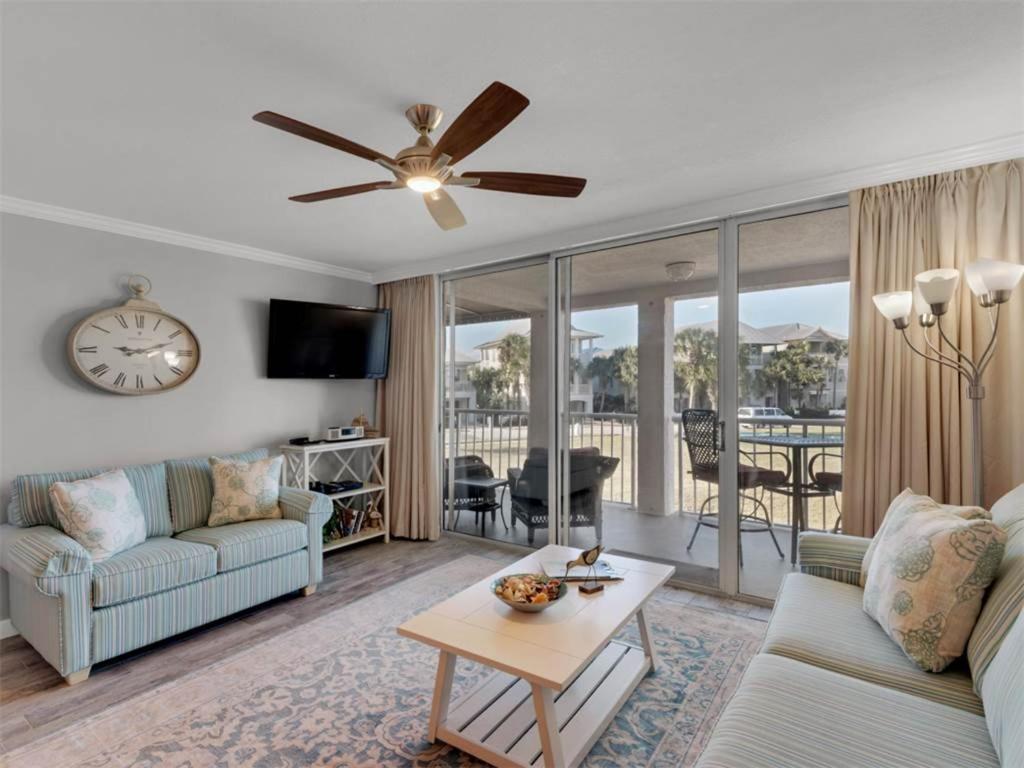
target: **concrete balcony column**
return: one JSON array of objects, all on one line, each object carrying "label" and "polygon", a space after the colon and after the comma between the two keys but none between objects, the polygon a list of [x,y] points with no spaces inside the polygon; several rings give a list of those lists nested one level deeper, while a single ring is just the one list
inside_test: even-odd
[{"label": "concrete balcony column", "polygon": [[674,329],[672,301],[659,297],[638,303],[638,376],[637,393],[638,415],[637,438],[637,507],[640,512],[653,515],[670,515],[674,513],[672,422],[673,359]]},{"label": "concrete balcony column", "polygon": [[530,313],[530,366],[529,389],[529,416],[528,447],[547,447],[549,422],[549,395],[552,379],[549,369],[549,323],[550,313],[541,311]]}]

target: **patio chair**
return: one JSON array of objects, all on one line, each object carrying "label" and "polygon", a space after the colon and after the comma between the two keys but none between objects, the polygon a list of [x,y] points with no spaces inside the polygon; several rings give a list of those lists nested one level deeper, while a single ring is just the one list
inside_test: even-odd
[{"label": "patio chair", "polygon": [[447,509],[450,500],[455,519],[451,528],[457,527],[461,511],[474,512],[475,521],[479,523],[479,515],[490,512],[494,523],[498,505],[494,489],[480,489],[460,486],[457,481],[462,478],[494,478],[494,473],[490,466],[485,463],[481,457],[474,455],[462,455],[450,460],[453,465],[456,491],[452,499],[449,487],[450,466],[449,459],[445,461],[443,488],[444,505]]},{"label": "patio chair", "polygon": [[[594,527],[597,541],[602,541],[602,484],[613,475],[620,462],[619,458],[602,456],[596,447],[570,449],[569,527]],[[548,452],[546,448],[532,447],[522,469],[510,468],[508,472],[510,490],[512,527],[521,521],[527,528],[527,541],[532,546],[537,528],[547,529],[549,517],[548,488]]]},{"label": "patio chair", "polygon": [[837,518],[832,533],[838,533],[841,522],[841,510],[836,493],[843,491],[843,473],[824,470],[816,471],[815,466],[817,461],[821,460],[824,468],[824,460],[829,457],[843,461],[843,455],[823,451],[814,455],[808,465],[808,474],[813,486],[822,491],[830,494],[837,511]]},{"label": "patio chair", "polygon": [[[749,512],[743,512],[741,505],[739,524],[739,562],[743,565],[742,533],[768,532],[781,558],[785,556],[775,536],[770,513],[763,501],[764,492],[770,488],[787,486],[791,472],[790,460],[784,453],[773,451],[763,455],[779,455],[785,460],[787,468],[785,472],[757,466],[755,458],[742,449],[739,453],[752,463],[738,465],[738,484],[740,498],[750,501],[754,508]],[[690,474],[697,480],[719,484],[719,423],[717,411],[688,408],[681,413],[685,440],[691,463]],[[718,498],[718,493],[710,496],[701,504],[695,529],[687,546],[687,552],[691,549],[701,527],[719,528],[718,512],[706,512],[712,501]],[[759,510],[763,512],[763,518],[758,515]]]}]

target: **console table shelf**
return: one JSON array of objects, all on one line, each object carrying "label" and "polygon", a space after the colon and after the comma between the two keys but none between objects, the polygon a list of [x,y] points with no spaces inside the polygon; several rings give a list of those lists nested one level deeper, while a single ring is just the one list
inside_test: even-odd
[{"label": "console table shelf", "polygon": [[[282,485],[308,489],[313,482],[327,483],[348,480],[362,482],[361,487],[327,495],[338,512],[343,500],[359,501],[363,509],[353,510],[352,531],[346,535],[330,539],[323,544],[324,553],[375,538],[382,538],[388,543],[390,518],[388,485],[389,481],[389,438],[383,437],[303,445],[282,445],[281,449],[285,460],[282,469]],[[381,513],[381,527],[366,527],[370,519],[370,511],[375,509]]]}]

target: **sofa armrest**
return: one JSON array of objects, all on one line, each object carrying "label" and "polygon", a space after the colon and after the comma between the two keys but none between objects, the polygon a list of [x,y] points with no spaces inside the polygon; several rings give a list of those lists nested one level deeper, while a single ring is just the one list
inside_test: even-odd
[{"label": "sofa armrest", "polygon": [[320,493],[281,485],[279,492],[279,501],[283,518],[301,522],[307,526],[310,573],[309,587],[313,587],[323,579],[323,550],[322,529],[332,514],[333,506],[329,497]]},{"label": "sofa armrest", "polygon": [[0,563],[10,576],[9,585],[11,621],[27,641],[66,678],[88,669],[91,664],[92,586],[92,559],[88,552],[77,542],[51,526],[37,526],[26,528],[4,525],[0,529]]},{"label": "sofa armrest", "polygon": [[861,568],[863,559],[871,542],[869,538],[818,532],[805,532],[800,534],[798,545],[798,558],[801,572],[807,574],[856,585],[861,584]]},{"label": "sofa armrest", "polygon": [[26,528],[5,525],[0,527],[0,563],[5,570],[14,577],[32,581],[92,573],[92,560],[90,554],[76,541],[55,528],[48,526],[37,526]]}]

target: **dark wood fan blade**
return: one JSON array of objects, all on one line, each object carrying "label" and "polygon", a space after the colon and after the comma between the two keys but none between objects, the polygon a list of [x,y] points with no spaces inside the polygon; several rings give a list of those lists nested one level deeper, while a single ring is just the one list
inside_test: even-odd
[{"label": "dark wood fan blade", "polygon": [[391,182],[383,181],[348,186],[325,190],[317,192],[294,196],[288,199],[298,202],[308,203],[354,195],[385,188],[393,186]]},{"label": "dark wood fan blade", "polygon": [[585,187],[588,180],[583,178],[542,174],[505,172],[468,172],[460,174],[462,178],[479,179],[478,189],[524,194],[565,197],[578,197]]},{"label": "dark wood fan blade", "polygon": [[373,161],[383,159],[394,162],[391,158],[384,154],[351,141],[316,127],[270,111],[263,111],[253,116],[254,120],[261,123],[357,156]]},{"label": "dark wood fan blade", "polygon": [[529,105],[529,100],[520,93],[505,84],[496,81],[486,88],[454,121],[445,132],[432,151],[433,159],[444,153],[452,157],[448,164],[453,164],[466,157],[492,138],[505,127]]}]

